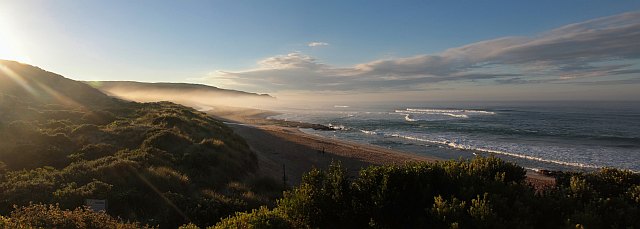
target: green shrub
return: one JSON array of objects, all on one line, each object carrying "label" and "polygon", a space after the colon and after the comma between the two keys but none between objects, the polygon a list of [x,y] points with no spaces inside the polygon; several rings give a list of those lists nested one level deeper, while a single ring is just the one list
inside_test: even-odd
[{"label": "green shrub", "polygon": [[[220,223],[218,227],[251,227],[257,225],[268,228],[275,228],[261,223],[266,219],[281,219],[288,223],[284,227],[337,228],[535,228],[562,228],[571,227],[600,228],[640,228],[640,214],[638,174],[607,169],[592,173],[572,173],[566,178],[561,177],[555,187],[544,190],[535,190],[524,181],[524,168],[493,158],[476,158],[469,161],[452,161],[432,163],[413,163],[402,165],[374,166],[362,170],[359,177],[349,178],[338,164],[326,171],[314,170],[306,174],[301,184],[285,194],[271,211],[262,208],[252,213],[239,214]],[[604,184],[617,182],[609,187]]]},{"label": "green shrub", "polygon": [[83,208],[77,208],[73,210],[62,210],[56,205],[33,204],[28,206],[17,208],[12,212],[10,217],[0,217],[0,228],[55,228],[66,229],[83,228],[110,229],[114,228],[123,229],[152,228],[150,227],[141,225],[137,223],[126,223],[119,220],[115,219],[104,213],[96,212]]},{"label": "green shrub", "polygon": [[236,213],[235,217],[230,217],[223,220],[214,227],[211,228],[219,229],[250,228],[260,229],[273,228],[301,228],[291,222],[283,215],[278,211],[270,211],[265,207],[260,207],[259,209],[255,209],[248,213]]}]

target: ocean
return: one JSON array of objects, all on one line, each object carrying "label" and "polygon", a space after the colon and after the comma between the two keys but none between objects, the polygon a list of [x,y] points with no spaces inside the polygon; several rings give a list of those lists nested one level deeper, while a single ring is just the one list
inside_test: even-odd
[{"label": "ocean", "polygon": [[640,171],[640,102],[544,102],[504,103],[444,103],[405,103],[366,105],[336,104],[322,107],[298,108],[281,108],[276,110],[283,114],[269,118],[329,125],[338,129],[334,131],[319,131],[308,129],[302,129],[307,133],[332,138],[362,143],[424,155],[447,159],[473,158],[477,155],[484,156],[492,155],[518,164],[526,168],[537,170],[586,171],[607,167]]}]

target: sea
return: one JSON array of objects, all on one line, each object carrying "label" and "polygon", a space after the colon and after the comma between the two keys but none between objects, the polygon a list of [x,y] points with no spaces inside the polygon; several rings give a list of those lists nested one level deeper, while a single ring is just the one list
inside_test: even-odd
[{"label": "sea", "polygon": [[417,103],[367,104],[336,104],[303,108],[291,108],[283,107],[275,109],[282,114],[268,118],[322,124],[334,127],[336,131],[324,131],[308,129],[302,129],[305,133],[331,138],[373,145],[420,155],[434,156],[443,159],[468,159],[478,156],[494,156],[533,170],[587,171],[608,167],[640,172],[640,102],[566,102],[439,102]]}]

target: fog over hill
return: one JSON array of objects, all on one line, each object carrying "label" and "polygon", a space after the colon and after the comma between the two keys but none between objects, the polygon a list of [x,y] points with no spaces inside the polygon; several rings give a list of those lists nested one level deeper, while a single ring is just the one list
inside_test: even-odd
[{"label": "fog over hill", "polygon": [[193,107],[197,109],[204,110],[210,109],[211,106],[217,106],[221,105],[228,106],[234,106],[253,107],[257,104],[266,104],[275,102],[275,98],[267,94],[259,94],[233,90],[223,89],[211,86],[199,84],[177,83],[149,83],[126,81],[92,81],[87,83],[107,94],[124,99],[141,102],[170,101]]}]

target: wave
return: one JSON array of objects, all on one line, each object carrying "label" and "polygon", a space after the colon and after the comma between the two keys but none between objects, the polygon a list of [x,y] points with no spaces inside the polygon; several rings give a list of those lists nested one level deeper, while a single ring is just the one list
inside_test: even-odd
[{"label": "wave", "polygon": [[438,113],[447,114],[454,114],[458,113],[465,114],[478,114],[493,115],[497,113],[490,111],[479,110],[455,109],[422,109],[406,108],[405,111],[414,112],[416,112],[428,114],[440,114]]},{"label": "wave", "polygon": [[405,110],[409,111],[420,112],[439,113],[468,113],[487,114],[492,114],[490,115],[497,114],[494,112],[481,110],[477,110],[457,109],[418,109],[408,108]]},{"label": "wave", "polygon": [[407,108],[404,110],[395,110],[395,113],[401,114],[405,114],[405,120],[410,121],[416,121],[421,119],[414,117],[416,116],[410,116],[406,114],[423,115],[434,115],[447,116],[455,118],[469,118],[469,115],[492,115],[496,114],[495,112],[480,110],[451,109],[423,109]]},{"label": "wave", "polygon": [[411,122],[419,121],[416,119],[415,120],[411,114],[405,114],[405,120]]},{"label": "wave", "polygon": [[464,110],[465,113],[474,113],[481,114],[494,115],[497,113],[489,111],[477,110]]},{"label": "wave", "polygon": [[361,132],[368,135],[385,135],[385,133],[381,132],[372,131],[364,130],[360,129],[362,130],[358,130]]},{"label": "wave", "polygon": [[429,126],[433,131],[452,132],[450,131],[472,134],[481,134],[507,136],[513,137],[534,138],[538,140],[558,140],[556,139],[568,140],[585,143],[595,143],[596,141],[600,144],[606,144],[607,146],[627,148],[640,147],[640,136],[635,136],[603,135],[596,133],[589,133],[588,131],[572,130],[527,126],[514,128],[509,126],[480,126],[476,125],[458,126],[453,127],[446,124],[433,124]]},{"label": "wave", "polygon": [[456,143],[451,141],[446,141],[433,140],[415,137],[396,134],[392,134],[388,136],[401,138],[411,140],[430,143],[435,144],[445,145],[456,149],[476,151],[503,155],[513,157],[530,160],[555,164],[576,167],[583,168],[596,169],[603,168],[600,166],[576,162],[569,162],[557,160],[543,158],[504,151],[475,147],[467,145],[461,144]]},{"label": "wave", "polygon": [[348,108],[351,106],[341,105],[334,105],[334,108]]},{"label": "wave", "polygon": [[420,112],[438,113],[457,113],[462,112],[465,110],[451,109],[418,109],[406,108],[407,111]]},{"label": "wave", "polygon": [[371,135],[377,135],[377,132],[374,131],[360,130],[360,132]]},{"label": "wave", "polygon": [[333,124],[332,123],[328,124],[329,127],[335,130],[349,130],[350,128],[343,126],[345,125],[337,124]]},{"label": "wave", "polygon": [[414,114],[433,115],[443,115],[458,118],[468,118],[468,115],[463,114],[459,114],[440,112],[434,112],[430,113],[430,112],[419,111],[401,110],[395,110],[396,113],[407,114]]}]

